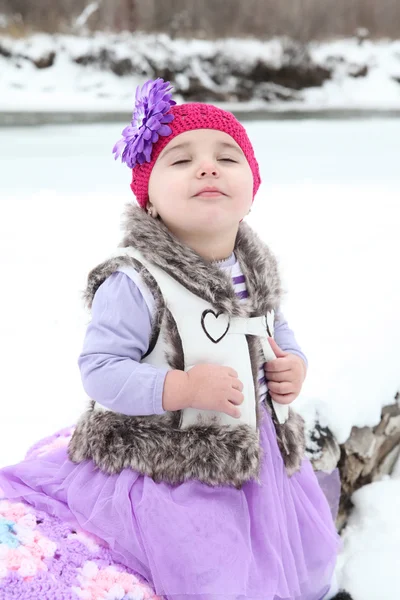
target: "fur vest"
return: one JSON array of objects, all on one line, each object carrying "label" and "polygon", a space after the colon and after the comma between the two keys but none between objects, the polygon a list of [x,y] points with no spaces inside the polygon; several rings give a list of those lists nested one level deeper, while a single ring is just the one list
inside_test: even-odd
[{"label": "fur vest", "polygon": [[[240,223],[234,250],[245,278],[249,297],[246,302],[241,302],[235,293],[230,276],[178,240],[161,221],[148,216],[142,209],[129,205],[126,213],[125,236],[117,252],[90,272],[84,296],[86,303],[90,309],[96,291],[103,281],[117,270],[133,266],[155,299],[155,310],[149,347],[142,360],[158,365],[155,359],[161,348],[166,366],[172,369],[188,370],[177,317],[162,292],[156,274],[166,275],[173,287],[188,292],[211,308],[203,313],[214,313],[215,317],[223,315],[230,324],[237,318],[263,317],[279,308],[282,291],[276,259],[269,249],[246,223]],[[74,463],[90,459],[102,470],[110,474],[118,473],[125,468],[131,468],[158,481],[174,484],[194,478],[208,485],[232,485],[239,488],[250,479],[258,480],[262,449],[259,442],[259,429],[261,410],[258,400],[254,404],[254,423],[217,420],[187,419],[184,411],[167,412],[161,415],[129,416],[102,409],[93,398],[88,409],[78,422],[69,445],[69,457]],[[278,443],[288,475],[299,470],[305,450],[304,421],[290,408],[288,420],[283,424],[279,423],[268,394],[265,406],[274,423]],[[256,335],[246,334],[244,338],[253,396],[258,399],[258,372],[263,363],[260,340]]]}]

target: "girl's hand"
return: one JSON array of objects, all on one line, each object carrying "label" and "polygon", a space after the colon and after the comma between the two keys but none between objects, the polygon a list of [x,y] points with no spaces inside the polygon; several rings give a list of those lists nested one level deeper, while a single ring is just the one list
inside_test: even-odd
[{"label": "girl's hand", "polygon": [[233,368],[212,364],[199,364],[189,369],[185,374],[188,382],[186,390],[187,396],[187,405],[193,408],[223,412],[234,418],[238,418],[242,415],[239,406],[244,402],[243,388],[243,384],[238,378],[238,374]]},{"label": "girl's hand", "polygon": [[272,399],[277,402],[283,404],[288,404],[294,401],[300,393],[306,374],[306,366],[303,360],[299,356],[283,351],[277,344],[273,338],[268,337],[270,344],[276,356],[275,360],[264,363],[264,369],[269,391]]},{"label": "girl's hand", "polygon": [[244,402],[243,384],[238,378],[238,374],[233,368],[211,364],[198,364],[187,371],[171,370],[166,374],[162,401],[164,410],[171,411],[192,407],[193,408],[223,412],[232,417],[237,418],[241,417],[240,405]]}]

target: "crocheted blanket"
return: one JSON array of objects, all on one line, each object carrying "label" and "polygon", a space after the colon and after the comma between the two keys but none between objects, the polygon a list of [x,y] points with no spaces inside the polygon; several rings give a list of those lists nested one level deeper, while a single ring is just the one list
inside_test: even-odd
[{"label": "crocheted blanket", "polygon": [[[0,600],[79,600],[160,600],[150,585],[134,572],[114,561],[109,550],[100,540],[84,531],[75,529],[56,518],[25,504],[1,500],[0,505]],[[68,443],[72,429],[67,429],[38,443],[28,452],[28,456],[41,455]]]}]

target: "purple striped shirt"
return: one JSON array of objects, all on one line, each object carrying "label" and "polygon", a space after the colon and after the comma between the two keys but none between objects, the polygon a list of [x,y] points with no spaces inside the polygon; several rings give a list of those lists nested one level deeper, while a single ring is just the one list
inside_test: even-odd
[{"label": "purple striped shirt", "polygon": [[[248,292],[246,286],[245,277],[241,271],[239,263],[235,260],[234,264],[229,264],[225,266],[221,263],[221,268],[230,270],[233,284],[236,295],[240,298],[241,301],[245,301],[248,297]],[[264,368],[260,367],[258,376],[259,388],[259,398],[260,402],[264,400],[268,390],[267,383],[265,376]],[[228,258],[227,261],[231,261],[231,257]]]}]

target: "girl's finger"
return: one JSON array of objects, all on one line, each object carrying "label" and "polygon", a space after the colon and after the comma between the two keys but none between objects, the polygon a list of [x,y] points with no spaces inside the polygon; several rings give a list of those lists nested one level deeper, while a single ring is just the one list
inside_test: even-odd
[{"label": "girl's finger", "polygon": [[294,381],[294,377],[292,373],[289,371],[283,371],[285,372],[281,372],[269,373],[265,372],[267,381],[282,382],[290,382]]},{"label": "girl's finger", "polygon": [[286,382],[280,382],[268,381],[268,389],[276,394],[284,395],[287,394],[294,393],[293,384],[290,382],[284,381]]},{"label": "girl's finger", "polygon": [[292,402],[297,398],[296,394],[292,393],[284,395],[272,393],[270,391],[270,395],[272,399],[276,402],[280,404],[288,404]]}]

